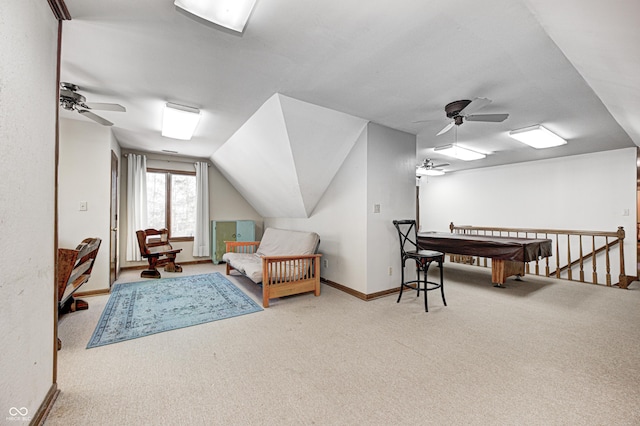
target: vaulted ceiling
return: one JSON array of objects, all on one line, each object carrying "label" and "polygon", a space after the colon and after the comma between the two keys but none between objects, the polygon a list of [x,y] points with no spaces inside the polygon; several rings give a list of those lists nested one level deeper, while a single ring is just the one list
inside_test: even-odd
[{"label": "vaulted ceiling", "polygon": [[[175,151],[182,155],[211,158],[275,93],[417,135],[418,144],[417,161],[426,157],[443,160],[432,149],[454,141],[492,155],[476,162],[450,161],[449,171],[640,145],[640,2],[633,0],[568,0],[561,2],[548,0],[372,1],[258,0],[243,35],[226,31],[178,11],[171,0],[65,0],[73,20],[64,22],[61,79],[78,85],[89,102],[119,102],[128,112],[98,112],[114,123],[113,132],[123,148],[154,152]],[[443,108],[449,101],[487,97],[494,101],[481,112],[511,114],[503,123],[468,122],[441,136],[435,134],[448,123]],[[162,107],[168,101],[201,108],[203,117],[192,141],[171,140],[160,136]],[[541,123],[570,141],[564,147],[535,151],[506,136],[509,130]],[[88,120],[78,114],[62,110],[61,117]]]}]

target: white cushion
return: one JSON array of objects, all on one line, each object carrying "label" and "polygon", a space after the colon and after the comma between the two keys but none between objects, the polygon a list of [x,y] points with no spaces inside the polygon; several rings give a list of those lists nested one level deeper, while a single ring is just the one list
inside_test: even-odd
[{"label": "white cushion", "polygon": [[316,252],[320,239],[318,234],[314,232],[296,231],[271,228],[267,228],[264,233],[260,244],[256,252],[259,255],[270,256],[293,255],[310,255]]},{"label": "white cushion", "polygon": [[256,283],[262,282],[262,259],[255,254],[239,253],[225,253],[221,259]]}]

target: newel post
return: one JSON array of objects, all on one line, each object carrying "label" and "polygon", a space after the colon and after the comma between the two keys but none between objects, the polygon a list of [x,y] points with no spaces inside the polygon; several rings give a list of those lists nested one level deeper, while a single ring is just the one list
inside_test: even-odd
[{"label": "newel post", "polygon": [[627,276],[626,275],[624,256],[624,244],[625,232],[622,226],[619,226],[617,232],[617,236],[619,240],[620,254],[619,252],[620,260],[620,264],[619,287],[624,289],[628,288]]}]

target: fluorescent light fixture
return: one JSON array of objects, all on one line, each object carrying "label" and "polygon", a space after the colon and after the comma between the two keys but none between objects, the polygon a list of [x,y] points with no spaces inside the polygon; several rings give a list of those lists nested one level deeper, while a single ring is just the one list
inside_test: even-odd
[{"label": "fluorescent light fixture", "polygon": [[174,4],[178,7],[188,12],[201,18],[240,33],[243,31],[248,19],[255,4],[256,0],[175,0]]},{"label": "fluorescent light fixture", "polygon": [[440,176],[445,174],[446,173],[442,170],[432,169],[422,168],[423,167],[416,169],[416,175],[423,176]]},{"label": "fluorescent light fixture", "polygon": [[526,128],[510,131],[509,136],[534,148],[539,149],[553,147],[565,144],[568,142],[541,125],[535,125]]},{"label": "fluorescent light fixture", "polygon": [[164,108],[162,128],[162,136],[170,138],[185,140],[189,140],[191,139],[200,119],[200,113],[199,109],[195,108],[171,103],[167,103]]},{"label": "fluorescent light fixture", "polygon": [[455,144],[446,145],[434,148],[434,152],[435,151],[441,154],[462,160],[469,161],[481,159],[486,157],[486,155],[481,153],[476,152],[462,147]]}]

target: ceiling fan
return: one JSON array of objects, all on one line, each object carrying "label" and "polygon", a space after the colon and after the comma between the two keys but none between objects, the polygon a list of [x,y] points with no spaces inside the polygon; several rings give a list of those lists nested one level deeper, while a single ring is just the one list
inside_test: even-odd
[{"label": "ceiling fan", "polygon": [[425,175],[441,175],[445,173],[440,167],[445,167],[451,165],[448,163],[436,164],[430,159],[424,159],[422,163],[416,166],[416,175],[420,176]]},{"label": "ceiling fan", "polygon": [[65,82],[60,82],[60,106],[66,110],[72,111],[76,111],[86,117],[97,122],[98,123],[107,126],[112,126],[113,123],[105,119],[90,111],[91,110],[102,110],[109,111],[126,112],[126,108],[118,104],[110,103],[90,103],[86,102],[86,98],[78,92],[79,88],[77,85]]},{"label": "ceiling fan", "polygon": [[490,99],[484,98],[476,98],[472,100],[460,100],[449,103],[445,107],[446,116],[451,119],[451,122],[436,135],[444,134],[456,125],[461,125],[465,121],[496,122],[502,122],[510,115],[505,113],[499,114],[473,114],[477,111],[485,107],[492,102]]}]

